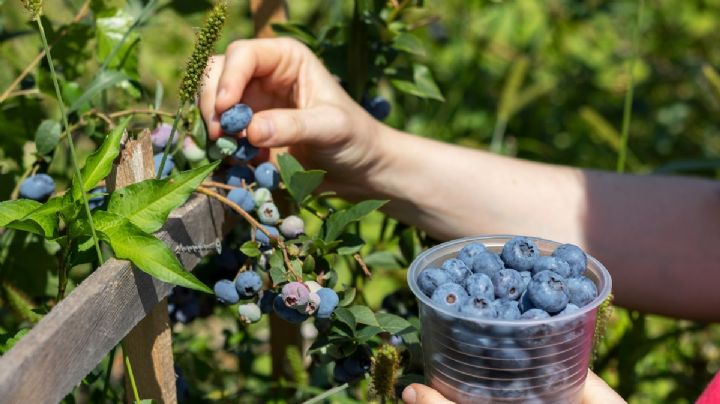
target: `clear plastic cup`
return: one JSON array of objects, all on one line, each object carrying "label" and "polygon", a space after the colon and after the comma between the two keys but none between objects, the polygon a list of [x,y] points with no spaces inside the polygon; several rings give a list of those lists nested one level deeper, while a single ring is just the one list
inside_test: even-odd
[{"label": "clear plastic cup", "polygon": [[[427,383],[449,399],[459,403],[514,402],[535,403],[579,403],[592,351],[597,309],[611,291],[611,277],[603,265],[588,254],[587,268],[584,274],[597,285],[598,295],[594,300],[574,313],[559,315],[540,320],[506,320],[474,318],[462,313],[454,313],[438,307],[419,288],[416,277],[427,267],[439,267],[446,259],[455,258],[462,247],[473,242],[480,242],[490,250],[499,253],[505,243],[513,237],[508,235],[493,235],[459,239],[438,245],[420,254],[410,266],[408,273],[409,286],[419,301],[424,366]],[[544,255],[550,255],[560,243],[531,237]]]}]

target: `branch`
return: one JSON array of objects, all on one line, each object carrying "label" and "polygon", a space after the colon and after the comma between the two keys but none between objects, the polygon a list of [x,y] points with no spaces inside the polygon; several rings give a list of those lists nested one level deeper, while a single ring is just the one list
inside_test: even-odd
[{"label": "branch", "polygon": [[364,261],[360,255],[361,254],[355,253],[357,254],[353,254],[353,257],[360,266],[367,277],[371,277],[373,275],[372,274]]}]

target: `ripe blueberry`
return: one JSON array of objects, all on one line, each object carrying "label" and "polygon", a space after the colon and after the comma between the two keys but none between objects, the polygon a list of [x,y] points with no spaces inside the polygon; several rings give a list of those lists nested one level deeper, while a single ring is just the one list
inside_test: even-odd
[{"label": "ripe blueberry", "polygon": [[321,318],[329,318],[337,306],[339,302],[339,298],[336,292],[329,288],[322,288],[316,292],[320,297],[320,304],[316,312],[316,317]]},{"label": "ripe blueberry", "polygon": [[464,284],[466,290],[471,297],[484,297],[490,300],[494,300],[494,288],[492,280],[486,275],[482,273],[475,273],[466,278]]},{"label": "ripe blueberry", "polygon": [[532,273],[533,275],[543,271],[551,271],[556,273],[566,278],[570,276],[570,267],[568,263],[562,259],[554,256],[541,256],[536,260],[532,269]]},{"label": "ripe blueberry", "polygon": [[470,275],[470,271],[463,261],[456,259],[452,258],[443,262],[441,268],[447,272],[452,282],[460,284],[463,284],[465,279]]},{"label": "ripe blueberry", "polygon": [[570,265],[570,277],[576,277],[583,274],[587,265],[587,257],[584,251],[577,246],[572,244],[563,244],[554,251],[552,255],[565,261]]},{"label": "ripe blueberry", "polygon": [[238,302],[240,297],[233,281],[228,279],[223,279],[215,283],[214,288],[214,292],[218,300],[219,301],[224,304],[234,304]]},{"label": "ripe blueberry", "polygon": [[263,290],[261,294],[258,304],[260,308],[262,313],[266,314],[273,311],[273,303],[275,298],[278,294],[270,290]]},{"label": "ripe blueberry", "polygon": [[291,323],[296,324],[302,323],[304,321],[308,318],[308,314],[301,313],[294,309],[286,306],[281,295],[277,295],[274,300],[273,304],[273,308],[276,314],[281,318]]},{"label": "ripe blueberry", "polygon": [[380,96],[377,96],[369,99],[364,97],[362,101],[363,107],[376,119],[381,121],[385,119],[390,113],[391,109],[391,105],[385,98]]},{"label": "ripe blueberry", "polygon": [[585,306],[597,297],[597,288],[593,281],[583,275],[579,277],[566,279],[567,291],[569,298],[569,302],[581,307]]},{"label": "ripe blueberry", "polygon": [[251,185],[254,181],[254,174],[253,170],[248,167],[244,166],[232,166],[228,171],[226,177],[226,184],[232,186],[237,187],[241,187],[244,181],[245,185]]},{"label": "ripe blueberry", "polygon": [[499,255],[493,252],[487,251],[476,254],[473,258],[472,263],[469,267],[475,273],[483,273],[491,277],[498,271],[504,267],[504,264]]},{"label": "ripe blueberry", "polygon": [[280,231],[286,238],[293,239],[304,233],[304,222],[299,216],[292,215],[283,219],[280,225]]},{"label": "ripe blueberry", "polygon": [[225,111],[221,114],[220,121],[221,127],[224,133],[229,134],[236,134],[247,128],[252,118],[253,112],[251,108],[244,104],[239,103],[234,105],[229,109]]},{"label": "ripe blueberry", "polygon": [[550,318],[550,315],[542,309],[534,308],[523,313],[520,318],[524,320],[530,320],[545,319]]},{"label": "ripe blueberry", "polygon": [[498,314],[495,306],[492,300],[485,297],[470,297],[465,304],[460,307],[460,312],[462,313],[471,315],[478,318],[487,318],[492,319],[497,318]]},{"label": "ripe blueberry", "polygon": [[238,143],[238,146],[233,155],[233,157],[241,162],[246,162],[256,157],[259,153],[259,149],[250,144],[248,138],[241,138]]},{"label": "ripe blueberry", "polygon": [[480,243],[473,242],[466,245],[459,251],[457,258],[464,262],[468,268],[472,269],[473,261],[473,257],[480,253],[487,251],[484,245]]},{"label": "ripe blueberry", "polygon": [[580,309],[578,306],[572,303],[568,303],[567,306],[557,315],[570,314],[579,311]]},{"label": "ripe blueberry", "polygon": [[46,201],[55,191],[55,182],[49,175],[41,173],[26,178],[21,184],[19,190],[19,194],[21,198],[31,199],[38,201]]},{"label": "ripe blueberry", "polygon": [[[168,176],[174,167],[175,165],[174,161],[170,155],[168,155],[162,172],[161,178],[164,178]],[[158,153],[153,156],[154,163],[155,167],[155,175],[157,176],[162,160],[163,153]]]},{"label": "ripe blueberry", "polygon": [[429,297],[432,296],[433,293],[440,285],[451,282],[449,274],[445,271],[439,268],[425,268],[419,275],[417,281],[420,290]]},{"label": "ripe blueberry", "polygon": [[239,273],[235,281],[235,285],[240,297],[243,298],[248,298],[254,296],[262,287],[262,280],[259,274],[253,271],[247,271]]},{"label": "ripe blueberry", "polygon": [[[255,229],[255,237],[256,241],[260,243],[264,247],[270,247],[270,240],[267,235],[259,229]],[[279,237],[279,233],[277,228],[273,226],[267,225],[262,225],[269,233],[275,237]]]},{"label": "ripe blueberry", "polygon": [[544,271],[535,274],[527,289],[530,299],[534,306],[549,313],[557,313],[564,309],[568,302],[567,286],[563,277],[551,271]]},{"label": "ripe blueberry", "polygon": [[519,307],[518,301],[514,300],[502,299],[498,299],[493,302],[497,313],[497,318],[505,320],[517,320],[520,318],[521,314]]},{"label": "ripe blueberry", "polygon": [[502,259],[507,267],[512,268],[518,271],[528,271],[532,269],[534,262],[540,255],[540,250],[532,240],[526,237],[517,236],[513,238],[504,245],[501,254]]},{"label": "ripe blueberry", "polygon": [[279,174],[276,168],[270,162],[266,162],[257,166],[255,170],[255,177],[258,184],[261,187],[267,188],[272,191],[276,189],[279,183]]},{"label": "ripe blueberry", "polygon": [[515,300],[518,299],[522,291],[523,285],[523,280],[518,271],[509,268],[505,268],[498,271],[493,275],[492,280],[494,286],[495,296],[497,298],[503,298]]},{"label": "ripe blueberry", "polygon": [[432,301],[442,308],[452,312],[457,312],[466,302],[470,298],[463,287],[456,283],[446,283],[439,286],[433,293],[431,297]]},{"label": "ripe blueberry", "polygon": [[254,207],[254,198],[252,192],[242,188],[235,188],[228,193],[227,198],[236,204],[242,209],[247,212],[251,212]]}]

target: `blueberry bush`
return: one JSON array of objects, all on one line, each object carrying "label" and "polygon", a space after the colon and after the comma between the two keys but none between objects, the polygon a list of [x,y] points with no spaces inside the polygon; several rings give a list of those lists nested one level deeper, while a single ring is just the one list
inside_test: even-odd
[{"label": "blueberry bush", "polygon": [[[325,173],[303,168],[288,154],[268,163],[267,151],[228,136],[210,143],[194,99],[209,55],[223,50],[230,41],[253,36],[248,2],[105,0],[52,2],[0,0],[0,201],[0,354],[5,352],[79,283],[110,256],[128,259],[155,277],[177,285],[169,299],[179,396],[183,402],[237,400],[284,402],[318,401],[357,402],[394,400],[396,387],[421,378],[417,305],[405,282],[406,267],[421,250],[438,242],[378,212],[384,201],[350,203],[316,190]],[[273,26],[277,35],[291,36],[307,44],[339,79],[350,95],[378,120],[422,136],[540,161],[614,170],[620,154],[628,171],[676,173],[714,177],[720,175],[717,110],[720,106],[719,2],[698,0],[646,2],[586,0],[469,1],[451,0],[351,0],[326,2],[289,2],[289,22]],[[720,365],[718,326],[679,321],[615,308],[598,340],[594,368],[630,402],[692,402]],[[525,257],[468,251],[441,271],[426,271],[419,285],[428,293],[446,283],[448,274],[464,280],[462,291],[478,297],[471,309],[511,317],[560,307],[582,306],[595,291],[578,276],[577,252],[570,248],[523,267]],[[152,235],[173,211],[196,192],[222,201],[236,226],[191,274],[182,267],[173,252]],[[151,129],[157,178],[110,193],[104,181],[125,139]],[[115,402],[125,394],[114,351],[64,401]],[[282,372],[273,372],[269,331],[272,315],[300,327],[304,344],[287,346]],[[223,130],[229,135],[242,131],[253,112],[240,104],[222,117]],[[540,281],[514,305],[487,304],[491,295],[507,296],[529,287],[536,272]],[[567,279],[568,302],[555,302],[558,275]],[[525,271],[503,270],[503,258]],[[631,76],[627,65],[633,54],[638,54]],[[635,98],[626,104],[627,88],[635,88]],[[473,264],[473,274],[462,271]]]}]

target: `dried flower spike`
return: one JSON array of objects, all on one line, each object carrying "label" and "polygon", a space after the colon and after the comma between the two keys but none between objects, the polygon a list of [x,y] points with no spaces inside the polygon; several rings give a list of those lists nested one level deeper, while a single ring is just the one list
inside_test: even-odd
[{"label": "dried flower spike", "polygon": [[397,379],[398,372],[400,364],[400,355],[397,349],[390,345],[384,345],[377,349],[372,359],[372,366],[371,371],[372,377],[371,394],[377,400],[381,402],[392,401],[395,397],[394,389]]},{"label": "dried flower spike", "polygon": [[195,41],[193,53],[187,63],[179,90],[182,103],[193,102],[197,93],[208,63],[209,58],[213,52],[216,43],[220,36],[227,17],[227,0],[220,0],[213,8],[200,32],[198,34]]},{"label": "dried flower spike", "polygon": [[23,5],[31,14],[32,20],[37,20],[39,17],[42,10],[42,0],[22,0]]}]

